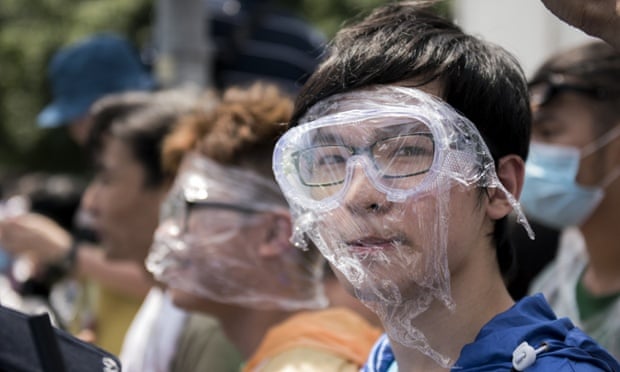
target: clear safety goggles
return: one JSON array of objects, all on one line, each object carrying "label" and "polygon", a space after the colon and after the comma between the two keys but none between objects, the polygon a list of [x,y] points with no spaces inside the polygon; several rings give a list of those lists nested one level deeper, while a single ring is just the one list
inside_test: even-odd
[{"label": "clear safety goggles", "polygon": [[[301,208],[316,211],[326,211],[338,206],[350,184],[355,169],[362,168],[376,189],[386,194],[388,201],[398,202],[433,189],[439,179],[447,179],[466,186],[491,187],[503,187],[497,178],[492,157],[485,143],[474,125],[444,102],[417,89],[394,87],[380,87],[375,89],[348,93],[332,97],[311,110],[306,117],[314,118],[288,131],[278,142],[274,152],[273,162],[276,179],[288,199]],[[514,207],[519,204],[514,200]]]}]

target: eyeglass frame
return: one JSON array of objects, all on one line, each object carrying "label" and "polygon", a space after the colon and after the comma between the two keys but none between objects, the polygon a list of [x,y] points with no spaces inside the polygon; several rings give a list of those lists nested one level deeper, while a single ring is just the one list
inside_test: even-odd
[{"label": "eyeglass frame", "polygon": [[[556,96],[564,92],[574,92],[599,100],[603,100],[608,98],[611,96],[609,92],[602,88],[581,83],[572,83],[566,82],[565,76],[560,74],[552,74],[539,79],[537,79],[527,84],[531,104],[538,107],[549,103]],[[541,99],[537,99],[534,103],[532,97],[533,97],[532,90],[538,86],[544,86],[544,92]]]},{"label": "eyeglass frame", "polygon": [[[293,158],[299,179],[304,186],[313,187],[322,187],[331,186],[343,183],[346,179],[346,175],[339,181],[329,183],[313,184],[306,183],[302,176],[302,172],[299,164],[299,160],[304,152],[324,147],[337,147],[347,149],[351,157],[358,155],[367,155],[371,160],[376,170],[381,171],[382,170],[377,163],[373,150],[376,145],[382,142],[403,137],[421,136],[430,138],[430,141],[432,145],[432,152],[434,157],[436,147],[433,134],[430,132],[418,132],[416,133],[411,133],[390,137],[382,138],[367,146],[363,147],[358,147],[341,144],[326,145],[309,147],[305,149],[294,152],[291,156]],[[427,173],[431,168],[433,163],[432,160],[428,167],[422,171],[401,175],[392,175],[382,174],[381,178],[392,179],[405,178]]]},{"label": "eyeglass frame", "polygon": [[[285,196],[291,204],[291,196],[296,204],[304,205],[315,211],[325,211],[333,209],[339,205],[338,196],[342,191],[321,200],[314,199],[306,194],[288,195],[295,188],[294,184],[307,187],[301,183],[292,156],[294,152],[288,149],[290,140],[297,141],[303,133],[325,127],[334,127],[351,124],[356,118],[349,119],[346,112],[352,112],[355,117],[359,117],[372,121],[376,119],[383,121],[387,120],[391,123],[384,125],[378,125],[371,124],[372,128],[379,128],[394,125],[400,125],[412,121],[419,122],[428,128],[433,137],[434,151],[432,164],[427,173],[441,174],[439,168],[450,155],[445,151],[462,153],[453,147],[455,138],[448,138],[447,130],[444,126],[451,120],[463,121],[463,125],[451,123],[450,126],[477,129],[464,117],[455,112],[451,107],[437,100],[433,102],[433,106],[437,105],[448,113],[450,117],[437,116],[435,108],[422,103],[422,111],[412,112],[409,106],[394,109],[388,108],[386,113],[380,111],[389,105],[382,104],[379,110],[373,108],[361,110],[345,111],[344,116],[340,113],[323,116],[290,129],[279,140],[275,148],[272,162],[275,176]],[[385,193],[388,200],[394,202],[401,202],[414,194],[426,193],[435,183],[435,177],[425,178],[416,187],[408,188],[394,187],[373,182],[374,186],[381,192]],[[347,174],[344,183],[350,182],[350,174]],[[431,124],[434,120],[443,124]],[[493,160],[489,156],[489,163]],[[417,109],[421,106],[412,106]],[[485,149],[486,144],[481,142]],[[421,98],[427,99],[428,95]],[[485,153],[491,154],[486,149]],[[289,189],[289,184],[293,189]]]},{"label": "eyeglass frame", "polygon": [[261,209],[248,206],[244,206],[236,204],[224,202],[219,202],[203,200],[189,200],[185,199],[185,210],[181,232],[186,233],[188,230],[188,225],[189,217],[191,209],[196,208],[208,208],[228,210],[237,212],[249,215],[263,212],[265,211]]}]

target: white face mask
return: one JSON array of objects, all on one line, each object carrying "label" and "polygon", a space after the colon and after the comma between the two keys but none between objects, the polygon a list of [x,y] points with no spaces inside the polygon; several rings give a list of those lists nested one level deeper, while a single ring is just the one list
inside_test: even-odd
[{"label": "white face mask", "polygon": [[530,155],[526,165],[525,180],[520,200],[528,216],[545,225],[559,229],[583,224],[599,205],[604,196],[604,189],[620,175],[620,166],[613,169],[598,186],[590,187],[579,185],[576,180],[581,159],[599,150],[620,135],[620,125],[608,132],[582,149],[574,147],[534,143],[530,146]]}]

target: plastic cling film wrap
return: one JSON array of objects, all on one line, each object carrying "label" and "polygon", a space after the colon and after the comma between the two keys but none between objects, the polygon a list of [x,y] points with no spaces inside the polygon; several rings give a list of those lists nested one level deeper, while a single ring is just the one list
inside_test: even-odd
[{"label": "plastic cling film wrap", "polygon": [[247,170],[218,164],[197,154],[190,154],[184,161],[176,181],[162,208],[160,223],[147,262],[147,267],[157,279],[166,283],[169,287],[182,290],[211,301],[261,309],[308,309],[325,307],[327,302],[323,292],[322,281],[323,258],[317,251],[305,252],[295,248],[288,240],[290,233],[290,216],[284,200],[275,182]]},{"label": "plastic cling film wrap", "polygon": [[455,308],[450,289],[450,258],[461,249],[467,249],[467,231],[479,229],[470,213],[479,209],[480,188],[495,188],[506,194],[521,223],[530,231],[516,199],[506,190],[497,177],[492,156],[474,124],[441,100],[417,89],[385,86],[380,86],[333,96],[312,107],[298,126],[289,130],[276,145],[273,162],[276,179],[288,201],[295,219],[293,240],[297,246],[304,247],[309,239],[316,245],[351,291],[379,316],[391,339],[406,346],[418,349],[446,368],[451,361],[431,345],[416,322],[416,318],[438,302],[450,311]]}]

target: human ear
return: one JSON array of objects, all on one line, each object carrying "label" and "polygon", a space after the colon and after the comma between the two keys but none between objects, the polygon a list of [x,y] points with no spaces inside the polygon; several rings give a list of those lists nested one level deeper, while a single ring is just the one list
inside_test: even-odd
[{"label": "human ear", "polygon": [[[512,154],[503,157],[499,159],[497,170],[497,175],[504,188],[517,199],[521,192],[524,180],[525,164],[522,158],[518,155]],[[489,188],[487,192],[489,199],[489,203],[487,207],[487,214],[494,220],[500,219],[510,213],[513,207],[505,193],[498,188]]]},{"label": "human ear", "polygon": [[266,213],[265,217],[267,220],[265,221],[267,233],[263,241],[259,246],[258,254],[262,257],[271,257],[279,255],[292,247],[292,245],[289,240],[292,234],[292,223],[290,213],[287,211],[274,211]]}]

